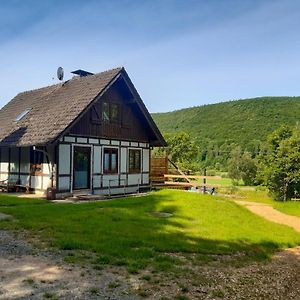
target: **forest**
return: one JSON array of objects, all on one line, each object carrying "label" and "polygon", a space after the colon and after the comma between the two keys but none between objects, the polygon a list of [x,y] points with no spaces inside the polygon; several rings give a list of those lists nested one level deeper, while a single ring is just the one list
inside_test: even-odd
[{"label": "forest", "polygon": [[156,123],[165,136],[167,140],[173,139],[174,140],[178,139],[177,133],[187,133],[189,137],[189,141],[197,151],[193,151],[193,163],[197,169],[207,168],[228,171],[228,162],[234,149],[240,147],[242,152],[248,152],[253,159],[260,153],[269,134],[284,124],[292,126],[297,126],[299,118],[300,108],[300,97],[262,97],[250,99],[238,100],[183,109],[165,113],[154,113],[152,115]]},{"label": "forest", "polygon": [[261,185],[266,186],[273,198],[277,200],[287,200],[293,198],[300,199],[300,128],[298,122],[298,114],[300,110],[300,97],[266,97],[234,101],[185,109],[167,113],[152,114],[162,132],[168,144],[166,148],[156,149],[153,154],[166,155],[184,171],[203,174],[205,169],[207,175],[213,175],[217,172],[224,172],[226,177],[232,178],[232,184],[237,185],[242,182],[246,185]]}]

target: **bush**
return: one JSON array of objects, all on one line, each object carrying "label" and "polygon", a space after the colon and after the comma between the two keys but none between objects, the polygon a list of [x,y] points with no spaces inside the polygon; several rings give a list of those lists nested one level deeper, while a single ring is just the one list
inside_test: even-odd
[{"label": "bush", "polygon": [[256,162],[253,158],[252,160],[250,153],[246,152],[244,154],[239,146],[232,151],[231,157],[228,162],[228,173],[229,177],[233,180],[233,185],[238,185],[241,179],[242,179],[245,185],[253,185],[256,183],[257,167]]},{"label": "bush", "polygon": [[255,187],[255,190],[258,191],[266,191],[267,190],[266,186],[259,185]]},{"label": "bush", "polygon": [[206,173],[207,176],[216,176],[216,171],[214,170],[207,170]]}]

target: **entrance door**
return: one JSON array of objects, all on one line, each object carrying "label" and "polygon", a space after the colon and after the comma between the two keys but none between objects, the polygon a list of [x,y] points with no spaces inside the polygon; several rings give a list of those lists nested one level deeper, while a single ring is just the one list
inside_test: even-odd
[{"label": "entrance door", "polygon": [[90,189],[90,183],[91,153],[91,148],[89,147],[83,147],[75,146],[74,148],[73,163],[74,168],[73,179],[73,188],[74,190],[83,189]]}]

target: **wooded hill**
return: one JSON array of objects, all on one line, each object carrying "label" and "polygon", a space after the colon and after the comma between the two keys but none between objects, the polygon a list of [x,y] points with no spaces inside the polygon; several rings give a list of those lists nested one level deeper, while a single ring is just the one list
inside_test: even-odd
[{"label": "wooded hill", "polygon": [[165,113],[156,113],[152,114],[153,118],[160,129],[163,133],[173,133],[181,131],[185,131],[195,138],[197,144],[204,155],[202,158],[205,160],[205,153],[213,151],[218,152],[218,155],[228,153],[235,145],[239,145],[245,150],[250,151],[254,156],[259,149],[261,144],[271,132],[278,128],[282,124],[296,125],[300,117],[300,97],[261,97],[251,99],[239,100],[188,108]]}]

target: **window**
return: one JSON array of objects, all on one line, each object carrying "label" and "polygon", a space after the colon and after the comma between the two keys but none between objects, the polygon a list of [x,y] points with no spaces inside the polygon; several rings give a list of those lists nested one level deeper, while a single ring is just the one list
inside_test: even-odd
[{"label": "window", "polygon": [[110,120],[113,122],[117,123],[119,120],[119,106],[116,104],[112,103],[110,106]]},{"label": "window", "polygon": [[102,120],[105,122],[109,122],[110,118],[109,117],[110,113],[109,112],[109,104],[105,102],[104,102],[102,106]]},{"label": "window", "polygon": [[136,150],[130,149],[129,152],[129,173],[140,173],[141,171],[141,150]]},{"label": "window", "polygon": [[31,110],[31,108],[29,108],[25,110],[17,116],[15,120],[18,122],[19,121],[23,119]]},{"label": "window", "polygon": [[102,102],[102,121],[106,122],[119,123],[120,121],[120,109],[119,104],[115,103]]},{"label": "window", "polygon": [[119,173],[118,172],[118,149],[116,148],[105,148],[104,150],[103,169],[104,173],[109,174]]}]

